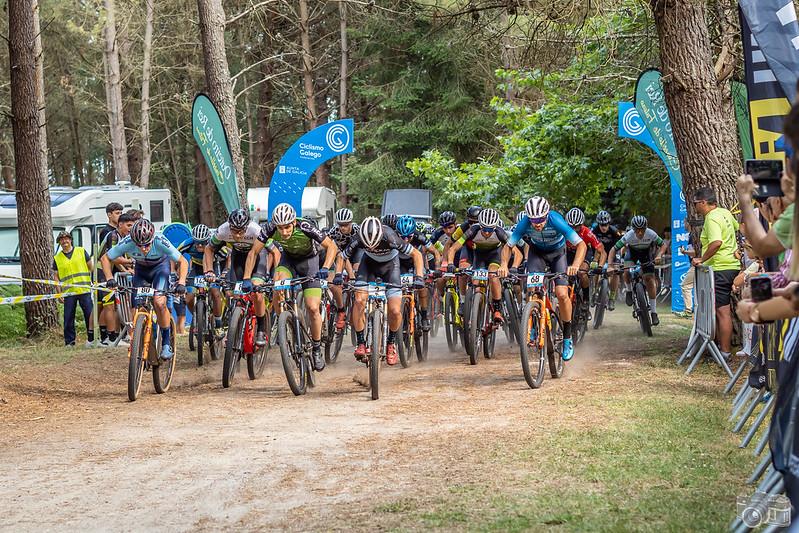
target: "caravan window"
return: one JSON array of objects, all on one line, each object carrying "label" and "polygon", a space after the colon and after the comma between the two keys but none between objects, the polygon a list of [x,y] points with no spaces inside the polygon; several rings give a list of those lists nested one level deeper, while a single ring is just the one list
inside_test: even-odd
[{"label": "caravan window", "polygon": [[150,202],[150,220],[155,223],[164,221],[164,200],[154,200]]},{"label": "caravan window", "polygon": [[12,228],[0,228],[0,262],[7,260],[19,261],[20,252],[19,251],[19,244],[18,231],[16,227]]}]

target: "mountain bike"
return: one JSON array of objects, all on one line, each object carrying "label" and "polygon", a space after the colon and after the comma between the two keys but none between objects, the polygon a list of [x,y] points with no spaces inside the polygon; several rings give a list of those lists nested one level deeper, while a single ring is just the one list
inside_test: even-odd
[{"label": "mountain bike", "polygon": [[451,352],[456,352],[459,340],[462,342],[464,337],[464,328],[465,322],[462,316],[458,312],[460,301],[460,296],[456,279],[456,274],[450,273],[444,273],[443,276],[447,279],[444,300],[444,324],[448,347]]},{"label": "mountain bike", "polygon": [[205,361],[204,352],[204,347],[207,342],[210,349],[210,356],[211,360],[218,360],[222,351],[222,338],[217,338],[215,334],[215,326],[212,312],[209,311],[209,286],[205,279],[201,276],[197,276],[194,281],[195,295],[195,310],[189,333],[189,348],[193,351],[196,346],[198,366],[203,366]]},{"label": "mountain bike", "polygon": [[[280,349],[282,363],[289,387],[294,395],[298,396],[306,393],[308,386],[315,387],[315,378],[312,361],[312,339],[306,313],[300,308],[294,287],[317,278],[308,277],[291,278],[273,282],[273,291],[284,291],[278,314],[277,343]],[[323,325],[326,320],[323,315]]]},{"label": "mountain bike", "polygon": [[592,277],[597,276],[599,281],[595,284],[593,300],[595,304],[594,308],[593,325],[594,330],[598,329],[603,323],[605,311],[608,305],[610,292],[609,287],[609,275],[606,268],[600,267],[592,269]]},{"label": "mountain bike", "polygon": [[142,304],[137,308],[133,321],[134,325],[128,355],[129,360],[128,381],[128,397],[131,402],[137,399],[140,389],[142,377],[145,370],[152,369],[153,381],[156,392],[160,394],[167,392],[171,384],[177,358],[176,349],[176,327],[174,319],[170,316],[170,343],[173,350],[173,356],[169,359],[162,359],[160,355],[162,343],[161,330],[157,322],[157,318],[153,299],[157,295],[171,296],[174,292],[157,290],[149,286],[145,286],[134,289],[117,288],[118,291],[136,291],[136,297]]},{"label": "mountain bike", "polygon": [[401,276],[402,295],[401,312],[402,321],[397,336],[397,344],[398,358],[404,369],[412,364],[414,352],[421,363],[427,359],[429,332],[423,330],[421,322],[421,302],[416,296],[416,290],[412,288],[413,280],[413,275],[407,274]]},{"label": "mountain bike", "polygon": [[439,294],[434,282],[435,282],[435,278],[433,278],[433,283],[428,285],[427,289],[429,293],[429,315],[431,323],[430,336],[435,338],[444,320],[444,304],[442,296]]},{"label": "mountain bike", "polygon": [[563,328],[558,306],[557,299],[551,299],[549,294],[554,293],[554,281],[566,275],[559,273],[530,273],[526,277],[527,296],[521,323],[521,330],[523,341],[520,345],[520,352],[523,374],[528,385],[532,388],[538,388],[542,385],[546,366],[548,362],[552,378],[560,378],[563,373],[564,363],[562,358],[563,348]]},{"label": "mountain bike", "polygon": [[343,288],[343,309],[345,313],[345,326],[339,331],[336,326],[338,311],[334,312],[332,310],[335,301],[329,296],[323,301],[323,305],[326,309],[326,327],[322,337],[325,350],[324,352],[326,363],[331,364],[336,362],[339,355],[345,334],[351,322],[350,318],[352,305],[352,290],[348,287]]},{"label": "mountain bike", "polygon": [[[368,297],[365,309],[366,318],[365,337],[367,352],[362,361],[366,364],[369,372],[369,382],[372,400],[379,400],[379,381],[380,369],[386,358],[386,350],[389,327],[388,322],[386,288],[401,288],[400,286],[388,285],[379,281],[370,282],[368,286]],[[355,290],[362,289],[358,285]]]},{"label": "mountain bike", "polygon": [[576,345],[583,340],[587,328],[589,313],[589,302],[585,300],[579,277],[577,276],[571,276],[569,279],[569,295],[572,305],[572,318],[573,338]]},{"label": "mountain bike", "polygon": [[484,356],[489,359],[493,357],[493,352],[495,343],[497,324],[494,323],[491,311],[490,292],[488,287],[489,283],[489,276],[496,276],[496,272],[490,272],[486,269],[464,269],[464,273],[472,279],[466,297],[470,298],[469,313],[469,318],[466,326],[467,340],[465,344],[466,350],[470,357],[470,363],[475,366],[479,359],[479,354],[481,350]]},{"label": "mountain bike", "polygon": [[643,279],[642,270],[643,267],[651,265],[651,262],[643,265],[632,265],[627,267],[623,267],[619,270],[630,270],[633,298],[633,317],[637,319],[641,327],[642,332],[649,337],[653,337],[649,301],[646,284]]},{"label": "mountain bike", "polygon": [[522,310],[520,307],[514,288],[514,279],[509,277],[502,280],[502,298],[503,314],[506,318],[506,336],[509,343],[520,342],[521,337],[520,328]]},{"label": "mountain bike", "polygon": [[[232,283],[226,282],[232,286],[229,320],[222,373],[222,384],[224,388],[230,387],[242,359],[246,359],[249,379],[253,380],[261,376],[264,369],[270,344],[268,338],[265,346],[259,348],[255,344],[255,338],[257,330],[257,319],[254,308],[254,303],[251,297],[252,293],[267,293],[271,288],[265,284],[253,286],[250,292],[242,292],[241,287],[241,282]],[[271,331],[271,313],[266,309],[264,329],[268,336]],[[268,303],[270,298],[264,297]]]}]

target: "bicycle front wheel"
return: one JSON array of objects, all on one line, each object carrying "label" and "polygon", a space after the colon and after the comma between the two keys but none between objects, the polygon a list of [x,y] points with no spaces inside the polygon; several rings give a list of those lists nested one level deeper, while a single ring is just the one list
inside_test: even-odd
[{"label": "bicycle front wheel", "polygon": [[192,319],[192,323],[189,336],[190,344],[190,351],[195,349],[191,346],[192,337],[196,336],[196,345],[198,366],[203,366],[204,362],[204,346],[207,333],[207,324],[206,307],[203,300],[196,298],[195,313]]},{"label": "bicycle front wheel", "polygon": [[153,367],[153,376],[154,386],[157,393],[162,394],[166,392],[170,387],[176,364],[177,354],[176,335],[176,325],[173,318],[170,317],[170,343],[173,352],[171,359],[160,359],[159,364]]},{"label": "bicycle front wheel", "polygon": [[564,338],[563,333],[562,321],[559,314],[556,310],[550,314],[551,329],[547,341],[547,352],[551,377],[556,379],[562,377],[564,369],[564,362],[562,358],[563,350],[563,342]]},{"label": "bicycle front wheel", "polygon": [[129,361],[128,384],[128,397],[131,402],[136,400],[139,393],[146,360],[144,358],[144,349],[147,320],[148,316],[142,313],[136,316],[132,335]]},{"label": "bicycle front wheel", "polygon": [[579,285],[574,289],[577,291],[577,295],[573,302],[572,311],[573,338],[576,345],[583,340],[586,330],[587,324],[587,318],[583,310],[584,302],[582,294],[582,289]]},{"label": "bicycle front wheel", "polygon": [[649,337],[653,337],[651,319],[649,312],[649,300],[643,283],[640,282],[635,284],[635,297],[637,301],[638,313],[638,317],[643,333]]},{"label": "bicycle front wheel", "polygon": [[[546,346],[539,346],[540,332],[540,314],[539,304],[535,302],[528,302],[525,307],[522,317],[522,327],[523,341],[520,345],[520,351],[523,374],[528,385],[532,388],[537,389],[542,385],[544,377],[546,361]],[[531,363],[533,366],[531,370]]]},{"label": "bicycle front wheel", "polygon": [[281,313],[278,319],[277,336],[277,343],[280,349],[283,368],[290,388],[294,395],[298,396],[306,393],[307,389],[307,371],[305,367],[305,362],[306,358],[297,346],[300,340],[299,333],[295,328],[295,321],[293,311],[287,310]]},{"label": "bicycle front wheel", "polygon": [[609,285],[607,279],[603,278],[598,293],[594,314],[593,329],[597,329],[602,325],[604,317],[605,310],[608,303],[609,295]]},{"label": "bicycle front wheel", "polygon": [[373,400],[379,399],[379,379],[380,369],[382,362],[382,340],[384,336],[383,327],[383,318],[381,312],[374,312],[371,317],[371,335],[372,339],[371,352],[368,359],[371,396]]},{"label": "bicycle front wheel", "polygon": [[[253,344],[254,353],[251,354],[247,353],[247,363],[248,375],[251,380],[253,380],[261,376],[263,372],[267,358],[270,343],[267,341],[266,345],[262,347],[258,347]],[[266,312],[265,316],[264,331],[271,333],[271,314]]]},{"label": "bicycle front wheel", "polygon": [[482,348],[483,334],[483,329],[485,322],[485,295],[481,292],[475,290],[472,301],[471,311],[467,328],[469,341],[467,347],[467,351],[470,357],[470,363],[475,366],[479,359],[479,355]]},{"label": "bicycle front wheel", "polygon": [[508,342],[521,342],[520,325],[520,319],[518,307],[515,296],[512,289],[508,287],[505,287],[502,292],[503,301],[506,313],[508,324],[508,331],[509,329],[512,337]]},{"label": "bicycle front wheel", "polygon": [[456,317],[457,309],[452,291],[447,291],[445,294],[444,309],[444,325],[448,348],[449,348],[450,352],[455,352],[458,344],[458,333],[456,325]]},{"label": "bicycle front wheel", "polygon": [[407,368],[411,365],[413,358],[413,337],[411,333],[412,325],[412,318],[410,301],[408,297],[403,297],[401,307],[401,322],[397,337],[397,348],[399,360],[403,368]]},{"label": "bicycle front wheel", "polygon": [[240,352],[242,343],[242,338],[246,324],[245,325],[244,309],[237,307],[232,310],[230,318],[224,359],[223,363],[222,382],[224,388],[230,387],[233,381]]},{"label": "bicycle front wheel", "polygon": [[436,337],[440,328],[443,317],[442,302],[441,298],[438,295],[437,290],[434,285],[430,290],[429,301],[432,302],[431,306],[431,325],[430,336]]},{"label": "bicycle front wheel", "polygon": [[419,362],[423,362],[427,360],[428,352],[428,344],[430,332],[425,331],[421,328],[421,324],[419,318],[418,309],[417,311],[417,322],[414,329],[414,339],[413,343],[415,348],[416,355]]}]

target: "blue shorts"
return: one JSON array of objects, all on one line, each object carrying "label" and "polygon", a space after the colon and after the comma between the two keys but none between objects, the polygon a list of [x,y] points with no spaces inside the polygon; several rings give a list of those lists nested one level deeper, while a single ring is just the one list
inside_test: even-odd
[{"label": "blue shorts", "polygon": [[[168,257],[164,256],[158,264],[150,267],[142,267],[137,263],[133,275],[132,284],[135,289],[149,284],[152,287],[157,290],[163,291],[168,289],[171,275],[171,263]],[[138,300],[137,296],[134,292],[133,307],[138,307],[142,304]]]}]

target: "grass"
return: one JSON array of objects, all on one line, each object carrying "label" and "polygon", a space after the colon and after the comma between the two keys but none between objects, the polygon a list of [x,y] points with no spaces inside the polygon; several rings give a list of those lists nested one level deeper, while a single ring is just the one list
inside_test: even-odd
[{"label": "grass", "polygon": [[[744,483],[760,459],[751,455],[754,444],[743,450],[736,447],[742,435],[732,435],[728,421],[731,398],[722,394],[726,379],[713,364],[700,364],[690,376],[682,375],[686,368],[674,365],[691,326],[660,328],[655,338],[647,340],[645,349],[631,348],[634,365],[600,370],[594,379],[616,390],[611,394],[599,390],[589,395],[561,397],[556,400],[563,423],[543,423],[534,412],[519,422],[519,432],[502,432],[490,451],[478,452],[472,461],[489,463],[497,478],[453,485],[432,499],[421,496],[384,504],[374,510],[381,523],[394,524],[400,530],[434,528],[479,531],[535,531],[539,530],[615,532],[620,531],[725,531],[736,515],[736,495],[754,491]],[[663,324],[689,324],[663,313]],[[532,439],[530,428],[537,428]]]}]

